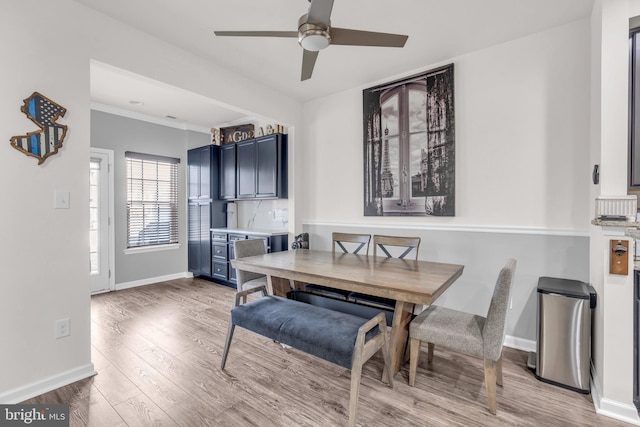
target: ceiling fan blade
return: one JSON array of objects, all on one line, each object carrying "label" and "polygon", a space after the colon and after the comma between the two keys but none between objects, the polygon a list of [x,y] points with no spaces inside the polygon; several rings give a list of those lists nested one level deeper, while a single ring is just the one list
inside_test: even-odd
[{"label": "ceiling fan blade", "polygon": [[303,49],[303,56],[301,77],[301,81],[305,81],[311,78],[316,60],[318,56],[319,51],[310,51]]},{"label": "ceiling fan blade", "polygon": [[307,22],[320,25],[326,27],[330,26],[330,18],[334,1],[335,0],[311,0],[309,11],[307,17]]},{"label": "ceiling fan blade", "polygon": [[284,37],[297,38],[299,34],[295,31],[214,31],[215,36],[236,36],[259,37]]},{"label": "ceiling fan blade", "polygon": [[331,27],[330,32],[331,30],[331,45],[346,45],[369,46],[392,47],[404,47],[408,37],[407,35],[374,32]]}]

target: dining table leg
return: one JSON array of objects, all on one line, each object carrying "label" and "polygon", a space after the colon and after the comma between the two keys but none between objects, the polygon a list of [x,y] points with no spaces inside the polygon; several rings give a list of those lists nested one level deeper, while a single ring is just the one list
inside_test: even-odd
[{"label": "dining table leg", "polygon": [[268,281],[270,294],[278,296],[285,298],[287,297],[287,293],[292,289],[292,281],[288,279],[267,275],[267,279]]},{"label": "dining table leg", "polygon": [[390,348],[392,376],[395,376],[400,370],[405,360],[405,354],[409,329],[409,324],[412,319],[413,304],[401,301],[396,301],[392,325],[391,324]]}]

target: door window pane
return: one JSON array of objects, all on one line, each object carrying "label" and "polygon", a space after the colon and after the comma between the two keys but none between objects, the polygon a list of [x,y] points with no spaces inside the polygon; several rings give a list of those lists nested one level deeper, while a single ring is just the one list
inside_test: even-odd
[{"label": "door window pane", "polygon": [[100,182],[99,178],[100,166],[100,162],[91,160],[90,163],[90,198],[89,202],[90,216],[90,228],[89,232],[90,254],[90,274],[99,274],[100,270],[99,259],[99,243],[98,236],[100,216],[99,215],[99,188]]}]

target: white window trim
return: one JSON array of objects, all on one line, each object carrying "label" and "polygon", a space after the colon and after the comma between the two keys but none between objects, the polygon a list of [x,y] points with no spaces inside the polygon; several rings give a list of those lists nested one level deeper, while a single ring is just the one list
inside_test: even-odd
[{"label": "white window trim", "polygon": [[131,254],[151,252],[180,249],[181,245],[180,243],[175,243],[176,244],[153,245],[137,247],[124,249],[123,252],[125,254]]}]

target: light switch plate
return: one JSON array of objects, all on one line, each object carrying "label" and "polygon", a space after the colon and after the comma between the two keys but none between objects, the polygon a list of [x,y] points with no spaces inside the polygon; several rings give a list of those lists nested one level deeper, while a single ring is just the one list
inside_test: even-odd
[{"label": "light switch plate", "polygon": [[70,205],[70,195],[69,191],[60,190],[56,190],[54,194],[54,208],[57,209],[69,209]]}]

